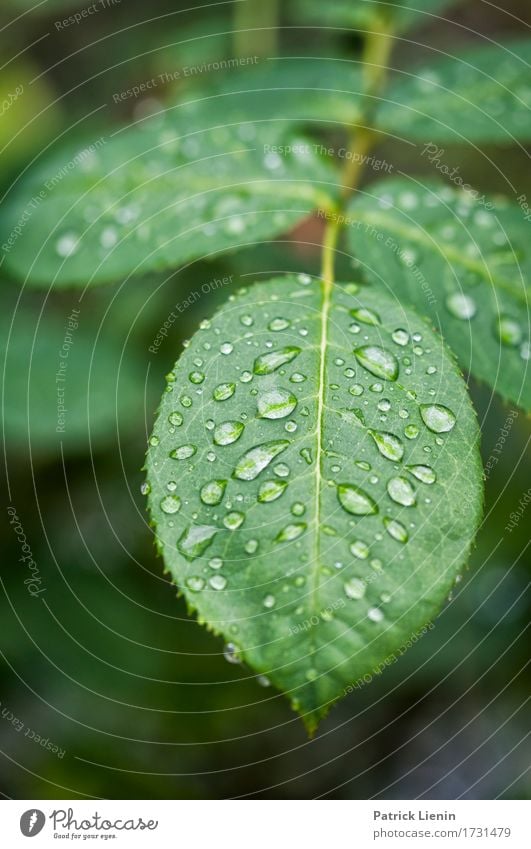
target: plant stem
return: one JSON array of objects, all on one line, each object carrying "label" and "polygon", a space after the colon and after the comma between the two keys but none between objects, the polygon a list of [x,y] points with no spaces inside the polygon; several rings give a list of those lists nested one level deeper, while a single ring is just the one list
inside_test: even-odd
[{"label": "plant stem", "polygon": [[240,0],[234,6],[234,47],[236,55],[240,58],[247,57],[273,57],[277,55],[277,42],[279,7],[278,0]]},{"label": "plant stem", "polygon": [[378,133],[370,127],[370,120],[373,110],[373,99],[377,96],[383,85],[393,40],[391,31],[383,24],[379,31],[368,33],[363,52],[363,71],[365,82],[365,109],[362,119],[365,125],[360,124],[356,129],[349,148],[349,153],[341,178],[342,185],[340,203],[327,224],[324,232],[321,274],[325,293],[329,294],[334,281],[334,257],[342,220],[342,214],[351,195],[358,188],[368,154],[378,138]]}]

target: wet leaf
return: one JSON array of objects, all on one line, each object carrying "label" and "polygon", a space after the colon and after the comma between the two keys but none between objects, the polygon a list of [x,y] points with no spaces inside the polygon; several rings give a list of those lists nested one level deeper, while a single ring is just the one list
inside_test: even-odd
[{"label": "wet leaf", "polygon": [[347,238],[352,251],[361,263],[369,279],[384,281],[399,298],[413,305],[439,328],[458,357],[462,367],[494,389],[505,399],[531,410],[531,383],[528,315],[530,294],[528,283],[531,273],[529,246],[529,225],[523,209],[503,201],[493,201],[468,191],[457,191],[433,182],[419,186],[412,181],[395,180],[380,183],[375,188],[357,196],[351,206]]},{"label": "wet leaf", "polygon": [[[161,403],[147,459],[150,510],[158,546],[170,574],[201,621],[231,644],[231,652],[283,690],[310,730],[360,677],[389,661],[404,643],[436,615],[467,557],[481,512],[482,486],[477,424],[462,378],[442,342],[421,319],[372,287],[336,286],[328,299],[320,283],[302,275],[261,283],[232,297],[210,321],[205,321],[175,365]],[[237,440],[225,445],[216,444],[215,433],[226,422],[244,425]],[[180,497],[179,510],[169,514],[163,510],[168,493]],[[199,387],[189,380],[194,368],[205,376]],[[203,497],[217,489],[219,498]]]}]

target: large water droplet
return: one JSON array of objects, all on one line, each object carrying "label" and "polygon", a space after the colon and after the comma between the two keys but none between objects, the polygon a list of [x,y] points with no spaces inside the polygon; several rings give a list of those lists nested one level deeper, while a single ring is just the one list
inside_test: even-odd
[{"label": "large water droplet", "polygon": [[359,363],[372,374],[380,378],[391,381],[395,381],[398,376],[398,362],[395,356],[383,348],[376,346],[363,346],[354,350],[354,353]]},{"label": "large water droplet", "polygon": [[178,496],[174,495],[168,495],[161,500],[160,504],[161,510],[165,513],[170,515],[176,513],[180,510],[181,506],[181,500]]},{"label": "large water droplet", "polygon": [[387,491],[392,500],[403,506],[412,506],[416,504],[416,498],[414,489],[408,480],[402,477],[392,477],[387,484]]},{"label": "large water droplet", "polygon": [[394,539],[402,543],[406,543],[408,540],[408,533],[403,524],[395,520],[385,517],[384,520],[384,525],[389,535]]},{"label": "large water droplet", "polygon": [[392,434],[387,432],[380,432],[369,430],[370,435],[374,440],[379,451],[383,456],[392,461],[397,462],[402,459],[404,452],[404,448],[399,438]]},{"label": "large water droplet", "polygon": [[288,416],[295,408],[297,404],[297,400],[293,394],[286,390],[276,388],[270,390],[259,397],[257,401],[258,412],[260,417],[268,419],[279,419]]},{"label": "large water droplet", "polygon": [[191,444],[187,444],[178,447],[170,452],[169,456],[173,459],[181,460],[188,459],[196,453],[197,449],[195,445]]},{"label": "large water droplet", "polygon": [[276,542],[283,542],[292,541],[298,538],[306,529],[307,525],[304,523],[298,523],[296,524],[289,524],[280,531],[275,539]]},{"label": "large water droplet", "polygon": [[228,421],[223,423],[222,423],[215,428],[213,440],[216,445],[224,446],[229,445],[237,441],[241,436],[245,427],[240,421]]},{"label": "large water droplet", "polygon": [[272,502],[281,496],[287,487],[287,481],[277,480],[266,480],[260,486],[258,494],[258,502],[265,503]]},{"label": "large water droplet", "polygon": [[213,392],[213,398],[217,401],[223,401],[229,399],[234,394],[236,386],[235,383],[222,383],[215,388]]},{"label": "large water droplet", "polygon": [[346,511],[354,515],[368,515],[378,513],[378,508],[376,503],[370,496],[357,486],[350,484],[339,484],[337,488],[339,502]]},{"label": "large water droplet", "polygon": [[183,533],[177,543],[177,548],[186,559],[192,560],[200,556],[211,544],[216,534],[218,529],[214,527],[206,525],[190,525]]},{"label": "large water droplet", "polygon": [[461,320],[469,320],[474,317],[477,311],[477,307],[475,301],[468,295],[460,292],[456,292],[449,295],[446,300],[446,306],[450,313],[455,317]]},{"label": "large water droplet", "polygon": [[205,484],[200,491],[200,497],[202,502],[206,505],[213,506],[217,505],[222,501],[225,490],[227,484],[227,480],[214,480]]},{"label": "large water droplet", "polygon": [[290,444],[288,440],[274,440],[257,446],[244,454],[239,460],[236,465],[233,475],[237,479],[250,481],[255,479],[271,462],[274,458],[284,451]]},{"label": "large water droplet", "polygon": [[283,365],[292,361],[301,351],[300,347],[292,346],[288,346],[259,356],[255,359],[253,369],[254,373],[260,375],[270,374]]},{"label": "large water droplet", "polygon": [[456,422],[456,418],[453,412],[448,408],[440,404],[430,405],[425,404],[420,406],[420,414],[425,424],[432,432],[441,433],[451,431]]},{"label": "large water droplet", "polygon": [[361,322],[370,325],[379,325],[381,322],[379,315],[374,311],[368,308],[360,308],[349,310],[352,317]]}]

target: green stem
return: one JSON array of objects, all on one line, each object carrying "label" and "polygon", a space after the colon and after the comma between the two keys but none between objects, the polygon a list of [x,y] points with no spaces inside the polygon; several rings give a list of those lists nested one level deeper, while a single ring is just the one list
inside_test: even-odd
[{"label": "green stem", "polygon": [[365,82],[366,104],[362,120],[365,126],[360,124],[354,134],[349,147],[349,153],[341,177],[342,186],[340,204],[331,216],[324,232],[321,276],[325,293],[329,294],[334,281],[334,257],[344,211],[349,198],[359,185],[368,154],[376,143],[379,134],[370,127],[370,120],[373,110],[374,99],[380,91],[384,83],[390,53],[392,48],[393,38],[389,29],[382,23],[380,31],[368,33],[363,52],[363,71]]},{"label": "green stem", "polygon": [[252,56],[263,57],[272,57],[277,55],[278,51],[277,41],[279,9],[278,0],[241,0],[235,3],[234,20],[234,47],[236,55],[240,58]]}]

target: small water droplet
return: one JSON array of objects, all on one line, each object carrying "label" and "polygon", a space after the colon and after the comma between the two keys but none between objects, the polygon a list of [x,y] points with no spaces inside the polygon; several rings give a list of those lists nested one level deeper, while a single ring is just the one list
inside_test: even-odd
[{"label": "small water droplet", "polygon": [[264,597],[263,602],[263,606],[268,609],[270,609],[274,607],[276,603],[276,599],[274,598],[276,597],[271,594],[269,594]]},{"label": "small water droplet", "polygon": [[252,316],[247,314],[240,316],[240,323],[244,326],[248,327],[253,325],[254,324],[254,320]]},{"label": "small water droplet", "polygon": [[383,456],[392,461],[397,462],[402,459],[404,452],[404,448],[400,439],[391,433],[369,430],[369,433],[373,439],[380,453]]},{"label": "small water droplet", "polygon": [[437,433],[441,433],[451,431],[456,423],[456,419],[454,413],[448,408],[439,404],[433,405],[420,405],[420,412],[422,419],[430,431]]},{"label": "small water droplet", "polygon": [[214,480],[205,484],[200,491],[200,497],[202,502],[206,505],[214,506],[219,504],[222,501],[225,490],[227,484],[227,480]]},{"label": "small water droplet", "polygon": [[181,426],[183,422],[183,417],[181,413],[177,411],[173,411],[168,417],[168,420],[171,425],[175,427]]},{"label": "small water droplet", "polygon": [[396,329],[392,334],[392,338],[395,343],[403,347],[407,345],[410,338],[409,334],[406,330],[402,329]]},{"label": "small water droplet", "polygon": [[310,466],[312,462],[312,458],[311,449],[307,448],[302,448],[299,453],[300,455],[305,461]]},{"label": "small water droplet", "polygon": [[264,375],[272,373],[282,366],[290,362],[300,354],[301,350],[299,347],[289,346],[261,355],[255,359],[253,369],[254,373],[258,375]]},{"label": "small water droplet", "polygon": [[296,502],[292,505],[291,510],[292,514],[296,516],[300,516],[304,514],[306,509],[305,505],[301,502]]},{"label": "small water droplet", "polygon": [[180,510],[181,506],[181,500],[178,496],[172,495],[167,495],[161,500],[160,505],[162,511],[167,514],[175,514]]},{"label": "small water droplet", "polygon": [[403,524],[395,520],[385,517],[384,520],[384,525],[389,535],[398,542],[405,543],[408,541],[408,533]]},{"label": "small water droplet", "polygon": [[303,534],[307,527],[306,523],[298,523],[296,524],[289,524],[282,529],[277,535],[275,539],[276,542],[284,542],[293,541]]},{"label": "small water droplet", "polygon": [[186,579],[185,584],[188,589],[193,592],[199,592],[205,587],[205,582],[203,578],[199,576],[191,576]]},{"label": "small water droplet", "polygon": [[354,515],[368,515],[378,513],[378,507],[376,503],[370,496],[357,486],[350,484],[339,484],[337,490],[339,502],[346,511]]},{"label": "small water droplet", "polygon": [[228,399],[233,396],[236,387],[235,383],[222,383],[215,388],[213,392],[213,398],[217,401],[223,401]]},{"label": "small water droplet", "polygon": [[307,377],[303,374],[298,372],[294,372],[290,378],[290,382],[297,383],[301,383],[307,380]]},{"label": "small water droplet", "polygon": [[177,543],[177,548],[188,560],[192,560],[198,557],[209,547],[217,533],[218,528],[206,525],[190,525],[183,533]]},{"label": "small water droplet", "polygon": [[169,456],[173,459],[181,460],[188,459],[196,453],[197,449],[195,445],[191,444],[187,444],[178,447],[170,452]]},{"label": "small water droplet", "polygon": [[375,376],[390,381],[395,381],[398,376],[398,362],[395,356],[383,348],[369,345],[354,349],[354,353],[359,363],[368,371]]},{"label": "small water droplet", "polygon": [[413,465],[407,467],[410,472],[420,481],[425,484],[432,485],[436,480],[436,473],[430,466],[426,465],[418,464],[420,465]]},{"label": "small water droplet", "polygon": [[255,479],[271,462],[274,458],[284,451],[291,444],[286,440],[274,440],[257,446],[244,454],[237,462],[233,475],[237,479],[250,481]]},{"label": "small water droplet", "polygon": [[272,419],[272,420],[286,417],[294,410],[297,404],[297,400],[293,394],[286,390],[277,388],[273,388],[257,398],[257,403],[258,413],[261,418]]},{"label": "small water droplet", "polygon": [[140,489],[141,494],[145,496],[149,494],[151,491],[151,485],[146,481],[141,484]]},{"label": "small water droplet", "polygon": [[251,539],[246,542],[244,548],[247,554],[253,554],[257,551],[259,544],[257,540],[255,539]]},{"label": "small water droplet", "polygon": [[353,578],[344,583],[344,592],[349,599],[356,600],[362,599],[365,595],[366,585],[364,581],[358,578]]},{"label": "small water droplet", "polygon": [[364,390],[363,386],[360,384],[356,383],[349,387],[349,393],[355,397],[359,396],[363,394]]},{"label": "small water droplet", "polygon": [[197,371],[192,371],[189,375],[190,382],[196,385],[200,384],[204,381],[205,377],[204,373]]},{"label": "small water droplet", "polygon": [[412,506],[416,504],[416,498],[414,489],[408,480],[402,477],[392,477],[387,484],[387,492],[393,501],[403,506]]},{"label": "small water droplet", "polygon": [[225,645],[223,652],[224,657],[226,661],[232,664],[241,664],[241,659],[239,649],[234,643],[230,642]]},{"label": "small water droplet", "polygon": [[281,317],[276,318],[271,320],[268,325],[268,329],[271,331],[276,332],[284,330],[290,327],[290,321],[286,319]]},{"label": "small water droplet", "polygon": [[419,428],[414,424],[410,424],[405,427],[404,432],[405,436],[409,439],[414,439],[418,437],[419,432]]},{"label": "small water droplet", "polygon": [[266,480],[260,486],[258,494],[258,501],[262,503],[268,503],[273,501],[280,497],[287,487],[287,481]]},{"label": "small water droplet", "polygon": [[370,325],[379,325],[381,322],[379,315],[374,311],[368,308],[358,308],[350,310],[351,316],[358,321]]},{"label": "small water droplet", "polygon": [[219,574],[215,574],[208,579],[208,583],[211,588],[217,591],[224,590],[227,584],[227,579],[223,575]]},{"label": "small water droplet", "polygon": [[447,297],[446,302],[446,306],[451,315],[461,320],[470,320],[476,315],[477,307],[473,298],[466,294],[461,292],[454,292]]},{"label": "small water droplet", "polygon": [[222,423],[215,428],[213,440],[216,445],[223,446],[232,444],[240,438],[244,429],[244,425],[238,421],[228,421]]},{"label": "small water droplet", "polygon": [[222,568],[223,564],[223,560],[219,557],[213,557],[208,561],[208,565],[211,569],[216,570]]},{"label": "small water droplet", "polygon": [[380,608],[373,607],[369,609],[367,615],[370,620],[376,623],[382,621],[384,617],[384,615]]},{"label": "small water droplet", "polygon": [[520,344],[522,340],[522,330],[517,321],[507,315],[500,315],[495,326],[495,331],[498,338],[503,345],[510,347],[514,347]]},{"label": "small water droplet", "polygon": [[243,523],[246,516],[242,513],[237,511],[233,511],[224,516],[223,523],[226,528],[230,530],[237,530]]},{"label": "small water droplet", "polygon": [[78,250],[79,244],[79,239],[76,233],[70,232],[61,236],[57,241],[55,247],[56,253],[61,257],[65,258],[71,256]]},{"label": "small water droplet", "polygon": [[225,343],[222,343],[219,350],[224,355],[230,355],[233,351],[233,346],[232,344],[228,342],[223,342]]},{"label": "small water droplet", "polygon": [[273,469],[274,474],[281,478],[287,478],[290,473],[290,469],[288,465],[284,463],[278,463]]},{"label": "small water droplet", "polygon": [[350,545],[350,550],[353,555],[357,558],[362,560],[366,559],[369,555],[369,547],[362,540],[357,540]]}]

